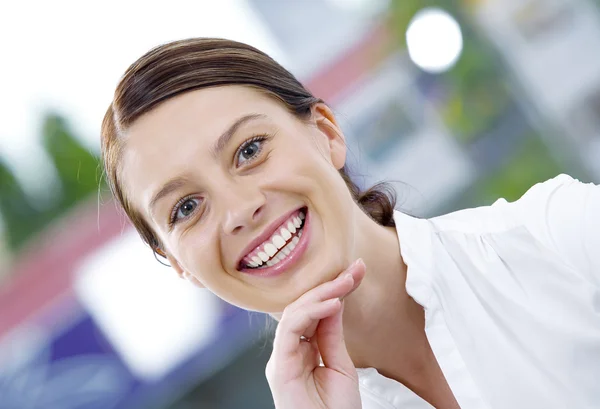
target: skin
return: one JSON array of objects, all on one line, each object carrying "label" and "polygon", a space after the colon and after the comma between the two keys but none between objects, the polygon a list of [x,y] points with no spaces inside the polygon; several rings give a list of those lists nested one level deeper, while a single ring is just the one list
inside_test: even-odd
[{"label": "skin", "polygon": [[[276,99],[252,88],[240,86],[225,86],[193,91],[170,99],[140,118],[128,129],[120,176],[127,197],[155,231],[174,270],[194,284],[206,288],[227,302],[245,309],[269,313],[280,321],[270,373],[284,367],[289,374],[290,360],[303,363],[290,381],[311,379],[311,384],[324,385],[315,379],[315,355],[337,366],[336,374],[343,373],[342,384],[355,376],[354,367],[376,367],[382,374],[402,382],[438,408],[456,408],[455,401],[439,368],[424,333],[424,312],[405,291],[406,267],[401,257],[396,229],[379,226],[358,208],[338,172],[345,164],[346,150],[344,135],[326,104],[315,104],[310,119],[301,122]],[[275,277],[262,277],[241,272],[237,264],[248,244],[278,218],[305,205],[310,216],[310,238],[306,252],[290,269]],[[211,149],[221,134],[241,116],[261,115],[241,125],[216,157]],[[192,213],[170,228],[169,219],[179,200],[191,197]],[[268,134],[268,140],[254,146],[259,151],[250,158],[240,157],[238,149],[248,138]],[[178,177],[185,179],[178,187],[150,207],[153,196],[170,180]],[[297,396],[280,385],[273,397]],[[320,332],[331,335],[321,349],[316,338]],[[316,386],[310,402],[323,398]],[[299,342],[299,335],[311,337],[311,342]],[[344,281],[339,274],[344,271],[351,275]],[[299,350],[304,358],[294,360]],[[363,260],[349,268],[356,259]]]}]

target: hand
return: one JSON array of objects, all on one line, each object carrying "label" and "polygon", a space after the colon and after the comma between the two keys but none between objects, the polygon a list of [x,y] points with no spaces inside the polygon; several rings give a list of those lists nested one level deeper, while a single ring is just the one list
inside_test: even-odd
[{"label": "hand", "polygon": [[[343,303],[340,299],[356,289],[365,275],[365,264],[359,259],[338,276],[335,280],[325,283],[307,292],[285,309],[276,331],[273,351],[266,369],[266,375],[277,409],[358,409],[362,408],[358,385],[358,375],[347,351],[344,340],[342,323]],[[320,358],[322,358],[324,366],[320,366]]]}]

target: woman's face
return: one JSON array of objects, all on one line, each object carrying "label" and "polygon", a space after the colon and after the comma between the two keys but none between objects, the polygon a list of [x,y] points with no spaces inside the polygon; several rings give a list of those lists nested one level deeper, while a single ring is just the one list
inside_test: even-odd
[{"label": "woman's face", "polygon": [[208,289],[224,300],[245,309],[276,313],[310,289],[338,275],[353,259],[354,232],[353,225],[355,205],[338,171],[344,164],[346,151],[342,133],[328,108],[322,104],[317,104],[308,123],[297,119],[277,100],[252,88],[240,86],[224,86],[194,91],[172,98],[137,120],[127,132],[120,176],[125,194],[157,234],[172,265],[179,274]]}]

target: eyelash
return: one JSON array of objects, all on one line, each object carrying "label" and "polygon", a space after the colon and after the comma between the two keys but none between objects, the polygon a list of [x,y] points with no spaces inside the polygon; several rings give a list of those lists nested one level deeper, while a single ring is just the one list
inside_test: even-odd
[{"label": "eyelash", "polygon": [[[238,164],[238,159],[242,151],[249,146],[254,143],[259,142],[265,142],[271,139],[273,135],[264,134],[254,136],[247,140],[242,143],[236,151],[234,158],[234,161],[237,167]],[[261,153],[263,149],[262,145],[260,145],[259,149],[256,153],[251,159],[247,159],[245,163],[248,163],[254,160]]]},{"label": "eyelash", "polygon": [[[236,151],[234,158],[237,166],[237,159],[242,151],[249,146],[254,143],[259,142],[265,142],[271,139],[273,135],[263,134],[254,136],[247,140],[242,143]],[[193,196],[186,196],[178,200],[174,206],[171,212],[168,225],[170,230],[179,222],[184,219],[176,219],[178,213],[182,205],[189,200],[196,197],[192,195]],[[251,159],[247,159],[246,163],[252,161],[261,153],[263,149],[262,145],[260,145],[259,149],[256,153]],[[200,202],[197,206],[201,206]]]},{"label": "eyelash", "polygon": [[[174,226],[174,225],[183,220],[184,219],[176,219],[176,218],[181,206],[186,202],[191,199],[197,198],[193,195],[189,196],[186,196],[178,200],[176,204],[174,206],[171,212],[168,225],[169,225],[169,230],[171,230]],[[201,205],[201,203],[198,203],[197,207]],[[198,200],[201,202],[200,198]],[[195,208],[194,213],[196,210]]]}]

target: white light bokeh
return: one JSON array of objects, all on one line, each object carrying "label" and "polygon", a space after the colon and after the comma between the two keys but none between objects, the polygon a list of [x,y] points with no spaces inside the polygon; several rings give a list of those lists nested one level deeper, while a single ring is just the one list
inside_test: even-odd
[{"label": "white light bokeh", "polygon": [[165,375],[215,339],[217,335],[222,303],[209,291],[196,288],[189,282],[179,279],[174,272],[158,263],[133,229],[129,229],[124,234],[98,250],[80,266],[75,283],[76,295],[131,371],[139,378],[152,381]]},{"label": "white light bokeh", "polygon": [[432,73],[440,73],[449,70],[458,60],[462,52],[463,40],[460,27],[456,20],[447,12],[438,8],[425,8],[416,13],[408,25],[406,37],[408,52],[412,61],[424,71]]}]

